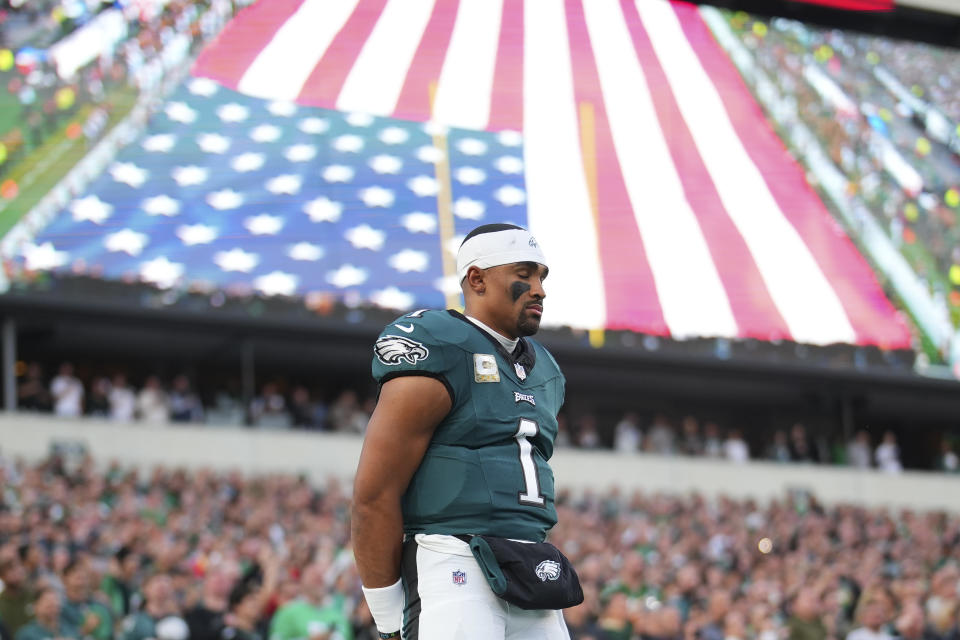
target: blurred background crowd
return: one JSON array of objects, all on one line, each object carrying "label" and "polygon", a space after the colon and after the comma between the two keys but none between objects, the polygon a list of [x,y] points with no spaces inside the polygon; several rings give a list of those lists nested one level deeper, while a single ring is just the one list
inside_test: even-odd
[{"label": "blurred background crowd", "polygon": [[[138,386],[125,373],[89,376],[83,381],[70,362],[61,363],[53,376],[46,375],[41,363],[21,363],[17,389],[19,409],[71,418],[86,416],[133,424],[199,423],[222,426],[239,425],[269,429],[298,429],[363,434],[376,402],[376,390],[360,386],[339,389],[278,378],[264,384],[245,406],[241,398],[236,380],[222,381],[211,389],[197,390],[190,376],[180,373],[165,381],[159,375],[146,375]],[[782,463],[834,464],[899,474],[906,467],[960,473],[955,432],[942,432],[925,452],[907,462],[902,455],[896,432],[873,433],[866,427],[849,434],[808,426],[800,419],[779,428],[749,428],[733,419],[718,420],[692,412],[635,409],[608,418],[589,411],[572,411],[568,408],[560,414],[557,446],[613,450],[623,454],[639,453],[704,457],[740,463],[753,459]]]},{"label": "blurred background crowd", "polygon": [[[174,640],[326,640],[374,637],[349,545],[349,487],[332,479],[318,487],[291,475],[247,477],[240,474],[160,468],[138,474],[115,463],[100,467],[80,455],[54,455],[34,466],[6,459],[0,461],[0,637],[13,639]],[[614,489],[601,493],[561,493],[557,500],[560,523],[549,536],[577,565],[585,591],[585,603],[565,612],[573,639],[626,640],[637,638],[668,640],[955,640],[960,609],[960,516],[821,504],[801,491],[766,504],[692,495],[623,494]]]}]

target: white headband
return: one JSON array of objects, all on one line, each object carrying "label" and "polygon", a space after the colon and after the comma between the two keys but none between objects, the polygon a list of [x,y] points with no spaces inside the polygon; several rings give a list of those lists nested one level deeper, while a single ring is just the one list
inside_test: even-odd
[{"label": "white headband", "polygon": [[507,229],[476,235],[464,242],[458,251],[457,264],[458,281],[462,282],[471,266],[475,266],[482,269],[519,262],[533,262],[546,266],[545,257],[534,237],[525,229]]}]

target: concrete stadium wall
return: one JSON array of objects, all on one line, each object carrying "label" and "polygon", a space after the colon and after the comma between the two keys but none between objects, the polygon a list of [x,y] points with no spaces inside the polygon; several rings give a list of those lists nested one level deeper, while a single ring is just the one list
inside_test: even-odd
[{"label": "concrete stadium wall", "polygon": [[[351,479],[360,453],[362,439],[352,435],[204,426],[149,426],[141,424],[118,424],[96,420],[72,420],[25,414],[0,414],[0,455],[35,460],[46,456],[52,443],[82,443],[101,465],[116,460],[124,465],[148,468],[156,464],[241,470],[246,473],[304,473],[318,481],[330,476]],[[684,494],[695,491],[712,496],[724,494],[734,497],[783,498],[791,490],[807,490],[829,505],[841,502],[880,506],[938,509],[960,512],[960,477],[930,472],[907,472],[897,475],[843,468],[753,462],[739,465],[715,460],[564,450],[557,451],[552,461],[559,488],[604,490],[616,486],[627,492],[636,489]]]}]

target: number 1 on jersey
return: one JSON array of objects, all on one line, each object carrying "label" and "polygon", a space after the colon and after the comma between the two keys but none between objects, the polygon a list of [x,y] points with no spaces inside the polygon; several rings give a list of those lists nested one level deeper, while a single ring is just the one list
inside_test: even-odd
[{"label": "number 1 on jersey", "polygon": [[535,421],[521,417],[518,430],[514,437],[517,441],[521,466],[525,485],[524,490],[519,493],[518,498],[521,504],[540,506],[545,506],[545,498],[540,492],[537,470],[533,457],[533,446],[527,438],[538,435],[539,426]]}]

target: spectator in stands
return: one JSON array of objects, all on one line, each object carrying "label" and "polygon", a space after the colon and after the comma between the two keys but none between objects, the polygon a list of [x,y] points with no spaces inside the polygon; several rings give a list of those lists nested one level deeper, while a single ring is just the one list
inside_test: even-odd
[{"label": "spectator in stands", "polygon": [[290,411],[292,425],[296,428],[313,429],[321,429],[323,425],[322,409],[315,405],[311,400],[309,391],[303,385],[298,385],[294,390],[291,396]]},{"label": "spectator in stands", "polygon": [[854,438],[847,443],[846,454],[847,464],[852,467],[862,469],[866,469],[871,467],[871,450],[869,434],[864,430],[860,429],[855,435]]},{"label": "spectator in stands", "polygon": [[951,439],[945,437],[941,439],[941,453],[936,469],[949,473],[956,473],[960,468],[960,459],[954,449]]},{"label": "spectator in stands", "polygon": [[174,422],[198,422],[203,420],[203,408],[199,396],[192,390],[189,378],[181,373],[173,380],[173,387],[169,395],[170,418]]},{"label": "spectator in stands", "polygon": [[137,415],[141,421],[154,424],[164,424],[170,421],[170,409],[166,392],[162,388],[159,378],[153,375],[146,378],[144,386],[137,395],[136,404]]},{"label": "spectator in stands", "polygon": [[667,418],[664,414],[658,414],[654,416],[653,421],[645,439],[645,450],[649,452],[664,455],[671,455],[675,453],[675,434],[673,429]]},{"label": "spectator in stands", "polygon": [[342,392],[332,406],[330,413],[330,420],[334,431],[353,433],[365,433],[370,414],[365,414],[361,407],[357,393],[351,389]]},{"label": "spectator in stands", "polygon": [[288,428],[291,423],[291,417],[286,408],[286,400],[280,392],[277,384],[272,382],[264,385],[260,394],[252,400],[249,409],[248,420],[251,425],[272,428]]},{"label": "spectator in stands", "polygon": [[890,605],[889,596],[880,589],[876,589],[866,593],[858,615],[861,625],[853,630],[846,636],[846,640],[893,640],[893,636],[889,632],[886,627],[890,617]]},{"label": "spectator in stands", "polygon": [[77,630],[65,624],[60,616],[60,598],[56,590],[50,587],[46,587],[39,592],[33,604],[34,620],[21,627],[14,635],[15,640],[46,640],[50,638],[62,639],[69,638],[81,638]]},{"label": "spectator in stands", "polygon": [[110,404],[109,397],[111,385],[109,379],[104,376],[99,376],[93,380],[90,386],[90,392],[86,399],[85,403],[87,415],[99,418],[105,418],[109,416],[110,410]]},{"label": "spectator in stands", "polygon": [[203,581],[200,601],[190,610],[186,612],[185,619],[190,629],[190,640],[221,640],[221,632],[224,626],[224,617],[227,611],[229,597],[239,577],[238,569],[234,563],[229,561],[223,561],[222,563],[209,567]]},{"label": "spectator in stands", "polygon": [[724,456],[723,445],[720,435],[720,428],[714,421],[707,421],[704,425],[703,455],[710,458],[720,458]]},{"label": "spectator in stands", "polygon": [[108,570],[102,581],[101,588],[111,606],[114,617],[122,619],[131,613],[135,587],[141,560],[141,556],[133,551],[130,546],[124,545],[110,558]]},{"label": "spectator in stands", "polygon": [[772,440],[767,449],[766,458],[771,461],[783,463],[791,461],[791,456],[786,431],[779,429],[774,432]]},{"label": "spectator in stands", "polygon": [[737,463],[744,463],[749,461],[749,448],[742,436],[742,432],[738,429],[732,429],[728,431],[727,438],[724,443],[724,453],[727,460]]},{"label": "spectator in stands", "polygon": [[228,612],[225,618],[226,624],[221,634],[222,640],[264,640],[264,636],[259,628],[261,617],[275,594],[279,577],[279,559],[269,551],[269,547],[263,546],[256,565],[252,567],[251,576],[240,581],[230,593]]},{"label": "spectator in stands", "polygon": [[699,424],[696,417],[689,415],[683,418],[682,423],[682,436],[679,447],[680,452],[685,455],[694,456],[699,456],[704,454],[704,443],[699,431]]},{"label": "spectator in stands", "polygon": [[600,445],[600,438],[595,417],[590,414],[583,414],[578,422],[577,429],[577,447],[584,449],[597,449]]},{"label": "spectator in stands", "polygon": [[791,459],[796,462],[816,463],[820,461],[820,457],[817,451],[812,439],[808,434],[806,428],[803,424],[798,422],[793,425],[790,430],[790,447]]},{"label": "spectator in stands", "polygon": [[[0,548],[0,581],[3,585],[3,589],[0,593],[0,618],[9,633],[16,635],[20,629],[26,625],[30,619],[30,605],[33,604],[34,596],[27,581],[27,574],[14,544],[7,544]],[[58,604],[57,614],[59,614],[59,599]]]},{"label": "spectator in stands", "polygon": [[615,426],[614,431],[613,449],[622,453],[634,453],[640,450],[642,442],[642,434],[638,422],[639,419],[635,412],[627,412]]},{"label": "spectator in stands", "polygon": [[114,377],[109,394],[110,416],[111,420],[122,422],[131,422],[134,420],[136,407],[136,396],[133,390],[129,386],[125,375],[117,373]]},{"label": "spectator in stands", "polygon": [[35,362],[27,364],[26,372],[18,386],[18,406],[21,410],[47,412],[52,409],[52,397],[45,384],[41,365]]},{"label": "spectator in stands", "polygon": [[307,637],[313,640],[333,640],[337,637],[345,639],[352,637],[352,631],[349,620],[342,608],[327,604],[328,590],[326,586],[325,568],[322,564],[314,562],[304,569],[300,579],[297,597],[281,606],[271,619],[269,636],[270,640],[299,640]]},{"label": "spectator in stands", "polygon": [[875,453],[875,459],[877,467],[882,471],[886,473],[901,473],[902,467],[899,456],[899,449],[895,434],[891,431],[886,431],[881,442],[877,447]]},{"label": "spectator in stands", "polygon": [[96,640],[110,640],[113,636],[113,618],[108,608],[93,597],[92,576],[86,562],[80,559],[74,559],[63,572],[63,582],[65,598],[60,608],[60,615],[63,626],[75,629],[80,637]]},{"label": "spectator in stands", "polygon": [[[152,638],[160,640],[166,635],[163,631],[180,627],[184,636],[181,640],[185,640],[190,629],[180,615],[173,582],[169,575],[161,573],[149,577],[144,584],[144,607],[130,616],[124,623],[124,631],[122,640],[148,640]],[[169,640],[179,640],[174,637]]]},{"label": "spectator in stands", "polygon": [[787,623],[789,633],[788,640],[826,640],[828,633],[821,616],[821,596],[817,589],[813,586],[802,588],[794,599],[791,610],[791,615]]},{"label": "spectator in stands", "polygon": [[84,392],[83,386],[79,379],[75,377],[72,363],[64,362],[60,367],[58,375],[53,378],[50,391],[54,402],[54,411],[56,415],[64,417],[76,417],[82,415]]}]

